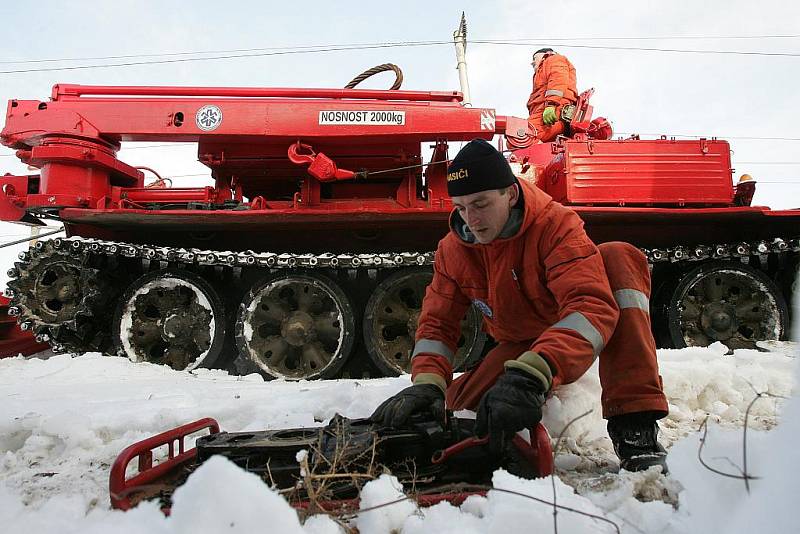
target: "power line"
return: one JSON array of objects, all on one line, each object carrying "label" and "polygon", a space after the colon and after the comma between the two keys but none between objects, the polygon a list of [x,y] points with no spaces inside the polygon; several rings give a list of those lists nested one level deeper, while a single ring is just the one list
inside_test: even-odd
[{"label": "power line", "polygon": [[[169,57],[191,55],[214,54],[222,54],[284,50],[305,50],[334,47],[355,47],[381,45],[411,45],[415,43],[426,43],[430,41],[404,41],[404,42],[328,44],[297,46],[246,48],[215,50],[204,50],[173,52],[145,53],[118,55],[32,59],[8,60],[0,61],[0,64],[17,64],[82,61],[113,60],[152,57]],[[555,42],[612,40],[616,41],[633,40],[722,40],[771,39],[789,39],[800,38],[800,35],[759,35],[731,36],[645,36],[613,37],[560,37],[512,39],[506,40],[517,42]]]},{"label": "power line", "polygon": [[[415,42],[381,43],[377,44],[352,46],[346,45],[305,49],[294,49],[265,52],[220,55],[207,57],[182,58],[147,61],[134,61],[115,63],[38,68],[5,70],[0,72],[0,74],[10,74],[80,70],[99,68],[106,68],[190,62],[285,55],[319,53],[352,50],[361,50],[389,48],[451,45],[451,41],[420,41]],[[705,54],[746,55],[753,56],[800,57],[800,53],[704,50],[643,47],[600,46],[586,45],[572,45],[560,44],[561,47],[574,48],[660,52]],[[524,39],[526,40],[473,40],[472,43],[479,44],[521,46],[527,46],[540,40]]]},{"label": "power line", "polygon": [[184,58],[163,60],[145,61],[87,65],[10,70],[0,71],[0,74],[9,74],[39,72],[63,71],[102,68],[178,63],[241,58],[302,54],[306,54],[352,50],[380,49],[385,48],[430,46],[448,44],[453,44],[449,41],[431,41],[427,42],[389,43],[360,46],[338,46],[305,50],[289,50],[241,54],[232,54],[216,56],[195,58]]},{"label": "power line", "polygon": [[[605,37],[577,37],[563,38],[537,38],[539,42],[560,41],[585,40],[716,40],[761,39],[783,39],[800,38],[800,35],[790,34],[792,35],[757,35],[735,36],[653,36]],[[534,40],[527,37],[525,40]],[[513,40],[522,40],[520,39],[510,39]]]},{"label": "power line", "polygon": [[214,54],[224,54],[254,52],[281,51],[298,51],[323,49],[335,47],[353,47],[353,48],[383,45],[402,46],[413,46],[419,44],[427,44],[431,43],[440,44],[451,41],[432,42],[428,41],[405,41],[401,42],[357,43],[293,46],[248,48],[217,50],[193,51],[131,54],[127,55],[96,56],[90,57],[59,58],[26,60],[14,60],[0,61],[0,64],[14,64],[60,62],[126,59],[149,57],[169,57],[191,55]]},{"label": "power line", "polygon": [[[572,45],[560,44],[559,46],[565,48],[599,49],[606,50],[616,50],[639,51],[682,53],[705,54],[739,55],[756,56],[796,57],[800,57],[800,53],[778,52],[725,51],[711,50],[673,49],[668,48],[640,47],[601,46],[587,45]],[[541,41],[537,40],[514,41],[502,40],[473,40],[471,43],[520,46],[530,46],[533,42],[538,43]]]}]

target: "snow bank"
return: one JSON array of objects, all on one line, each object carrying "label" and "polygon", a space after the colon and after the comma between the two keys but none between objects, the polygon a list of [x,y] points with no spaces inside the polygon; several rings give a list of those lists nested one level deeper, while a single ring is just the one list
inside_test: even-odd
[{"label": "snow bank", "polygon": [[[342,528],[327,516],[313,516],[302,525],[283,499],[255,477],[220,459],[205,464],[176,492],[172,518],[165,519],[155,504],[146,503],[127,513],[109,510],[107,482],[111,462],[127,444],[205,415],[216,418],[224,429],[233,431],[321,425],[337,412],[353,417],[367,416],[382,400],[409,384],[408,377],[292,383],[280,380],[265,382],[258,376],[237,377],[209,369],[183,373],[148,364],[133,364],[125,359],[90,354],[74,357],[62,355],[45,360],[0,359],[0,522],[8,532],[107,532],[111,524],[117,534],[145,532],[250,532],[261,529],[285,532],[334,533]],[[742,427],[745,410],[757,391],[790,397],[797,344],[774,343],[767,352],[740,350],[727,357],[723,346],[658,352],[672,414],[662,422],[663,441],[670,446],[670,477],[653,472],[616,474],[616,463],[599,409],[599,382],[595,368],[575,384],[561,388],[546,406],[545,421],[554,437],[579,413],[594,411],[569,427],[557,459],[561,480],[556,480],[558,503],[615,521],[626,532],[697,532],[728,525],[732,531],[769,531],[772,524],[790,532],[788,507],[799,500],[797,486],[786,473],[794,472],[799,460],[795,445],[800,435],[797,400],[787,408],[786,422],[776,427],[782,400],[759,398],[750,413],[749,470],[762,478],[751,483],[752,495],[748,497],[742,481],[720,477],[698,466],[699,424],[710,414],[710,430],[704,455],[715,468],[734,473],[741,462]],[[459,508],[446,503],[420,510],[408,501],[361,514],[351,523],[363,532],[470,532],[552,530],[552,508],[523,497],[495,491],[484,497],[471,497]],[[526,481],[499,470],[494,477],[495,486],[551,501],[553,489],[549,480]],[[397,481],[386,475],[367,485],[362,496],[364,508],[398,496]],[[604,522],[563,511],[558,513],[559,531],[613,532]],[[755,510],[769,510],[769,524],[756,518]]]},{"label": "snow bank", "polygon": [[[393,532],[400,531],[405,520],[417,511],[415,504],[408,500],[403,500],[405,496],[402,486],[396,477],[384,474],[376,480],[371,481],[365,485],[361,492],[360,508],[361,512],[354,521],[354,525],[362,532]],[[401,501],[390,505],[372,509],[377,506],[396,501]]]},{"label": "snow bank", "polygon": [[185,485],[176,490],[173,497],[173,505],[169,521],[172,531],[183,532],[226,532],[246,534],[261,531],[266,526],[275,531],[288,534],[303,532],[297,515],[284,499],[265,485],[258,476],[244,471],[224,457],[215,456],[204,463],[190,476]]},{"label": "snow bank", "polygon": [[[670,406],[670,416],[660,421],[662,443],[668,446],[696,431],[708,415],[711,421],[728,428],[740,428],[744,422],[745,411],[757,392],[787,397],[792,395],[794,369],[796,362],[797,343],[787,342],[770,346],[774,349],[766,353],[756,350],[736,350],[733,355],[726,355],[728,348],[718,342],[706,348],[693,347],[677,350],[662,349],[658,351],[661,375]],[[611,442],[607,435],[598,400],[601,393],[597,363],[577,382],[561,387],[546,405],[543,421],[552,436],[557,437],[569,422],[588,411],[592,413],[573,423],[564,435],[563,452],[557,459],[557,466],[564,469],[591,468],[616,463]],[[759,401],[751,410],[749,424],[751,428],[770,430],[777,422],[778,404],[774,399]]]}]

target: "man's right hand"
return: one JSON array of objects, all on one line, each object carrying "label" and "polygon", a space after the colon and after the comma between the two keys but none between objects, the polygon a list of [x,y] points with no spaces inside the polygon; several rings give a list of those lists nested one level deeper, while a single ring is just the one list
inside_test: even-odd
[{"label": "man's right hand", "polygon": [[438,421],[445,421],[445,396],[441,388],[433,384],[417,384],[406,388],[383,402],[370,417],[371,421],[387,427],[402,427],[408,420],[412,414],[427,411]]},{"label": "man's right hand", "polygon": [[549,126],[553,124],[557,121],[556,107],[552,106],[548,106],[543,110],[542,120],[544,124]]}]

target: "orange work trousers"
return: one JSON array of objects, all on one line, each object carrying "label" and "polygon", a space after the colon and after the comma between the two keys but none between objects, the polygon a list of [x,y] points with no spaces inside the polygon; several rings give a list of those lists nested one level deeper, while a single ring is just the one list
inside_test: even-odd
[{"label": "orange work trousers", "polygon": [[[602,393],[601,401],[603,417],[646,411],[654,411],[662,418],[668,414],[668,406],[659,374],[655,343],[651,331],[647,300],[650,294],[650,276],[645,256],[629,243],[613,242],[599,245],[612,291],[620,307],[620,316],[614,333],[600,354],[599,371]],[[532,346],[532,341],[500,343],[486,355],[476,368],[463,374],[452,382],[448,388],[446,397],[448,408],[455,410],[467,409],[476,410],[482,395],[493,385],[504,370],[504,362],[517,357]],[[554,379],[554,387],[559,384],[557,375]]]},{"label": "orange work trousers", "polygon": [[[562,120],[558,120],[550,126],[544,125],[542,118],[542,113],[544,112],[545,106],[541,106],[534,109],[531,113],[528,119],[528,123],[536,133],[536,138],[541,142],[549,142],[553,140],[559,135],[564,135],[566,131],[566,125]],[[557,107],[557,115],[561,112]]]}]

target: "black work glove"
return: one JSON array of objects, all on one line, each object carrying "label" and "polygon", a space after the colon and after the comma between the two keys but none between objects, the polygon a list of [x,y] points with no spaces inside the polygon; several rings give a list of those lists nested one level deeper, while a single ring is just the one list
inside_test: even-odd
[{"label": "black work glove", "polygon": [[445,395],[438,386],[431,384],[418,384],[406,388],[383,402],[370,417],[371,421],[387,427],[400,427],[406,423],[412,414],[428,410],[437,421],[445,421]]},{"label": "black work glove", "polygon": [[546,400],[544,388],[540,380],[519,369],[509,368],[501,375],[493,386],[483,395],[477,410],[475,433],[479,438],[488,434],[490,451],[494,454],[501,455],[507,442],[511,440],[516,432],[526,429],[533,429],[542,419],[542,407]]}]

